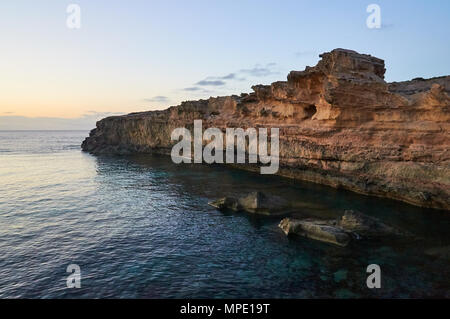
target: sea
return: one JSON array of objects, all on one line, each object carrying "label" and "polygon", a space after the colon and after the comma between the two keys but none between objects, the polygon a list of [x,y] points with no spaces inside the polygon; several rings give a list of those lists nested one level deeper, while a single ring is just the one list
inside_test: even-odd
[{"label": "sea", "polygon": [[[88,131],[0,131],[0,298],[450,298],[450,212],[420,208],[397,201],[366,196],[315,184],[240,170],[220,165],[192,164],[173,164],[170,157],[151,155],[119,156],[94,156],[81,151],[80,145]],[[280,218],[251,216],[245,213],[221,212],[208,205],[209,201],[226,196],[240,196],[253,191],[260,191],[288,199],[302,213],[315,218],[339,218],[345,210],[357,210],[410,233],[403,237],[354,240],[347,248],[300,237],[286,237],[278,226]],[[368,265],[379,265],[381,288],[368,288]],[[79,268],[78,286],[73,287],[73,265]]]}]

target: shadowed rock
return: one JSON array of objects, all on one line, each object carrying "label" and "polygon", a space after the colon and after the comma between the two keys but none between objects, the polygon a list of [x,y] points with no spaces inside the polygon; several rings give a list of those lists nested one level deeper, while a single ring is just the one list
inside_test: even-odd
[{"label": "shadowed rock", "polygon": [[242,209],[236,199],[229,197],[224,197],[226,198],[221,198],[207,203],[211,206],[216,208],[220,210],[224,210],[229,209],[229,210],[238,211]]},{"label": "shadowed rock", "polygon": [[227,197],[216,200],[208,204],[220,210],[224,210],[227,209],[235,211],[243,211],[254,214],[270,216],[275,216],[284,215],[289,212],[289,205],[287,201],[279,197],[266,194],[259,192],[253,192],[238,199]]},{"label": "shadowed rock", "polygon": [[445,246],[441,247],[436,247],[425,250],[425,254],[433,257],[440,258],[450,261],[450,246]]},{"label": "shadowed rock", "polygon": [[285,218],[280,222],[279,226],[287,236],[293,234],[325,242],[330,243],[341,246],[347,246],[351,239],[349,235],[345,231],[338,227],[332,226],[326,221],[312,220],[298,220],[289,218]]},{"label": "shadowed rock", "polygon": [[281,221],[279,226],[286,235],[294,234],[309,238],[342,246],[346,246],[352,239],[368,238],[382,236],[398,236],[411,235],[408,233],[397,229],[381,222],[377,219],[355,211],[347,210],[339,220],[328,220],[306,219],[286,218]]},{"label": "shadowed rock", "polygon": [[287,202],[283,199],[279,197],[265,194],[261,192],[252,192],[246,196],[239,199],[239,204],[242,208],[244,210],[251,213],[266,215],[283,214],[285,213],[289,206]]},{"label": "shadowed rock", "polygon": [[373,237],[377,236],[396,235],[406,235],[406,233],[383,223],[377,219],[373,217],[365,215],[360,212],[351,210],[346,210],[341,218],[337,223],[340,227],[346,231],[352,232],[364,236]]}]

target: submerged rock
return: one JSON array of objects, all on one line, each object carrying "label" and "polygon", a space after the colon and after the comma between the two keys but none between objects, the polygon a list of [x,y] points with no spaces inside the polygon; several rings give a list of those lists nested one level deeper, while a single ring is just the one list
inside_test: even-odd
[{"label": "submerged rock", "polygon": [[272,216],[276,216],[286,214],[289,210],[289,206],[288,202],[283,199],[279,197],[270,195],[260,192],[256,191],[238,199],[227,197],[216,200],[208,203],[212,206],[220,210],[225,210],[227,209],[235,211],[243,211],[254,214]]},{"label": "submerged rock", "polygon": [[345,269],[340,269],[334,273],[334,280],[337,284],[338,283],[347,279],[348,271]]},{"label": "submerged rock", "polygon": [[270,195],[260,192],[252,192],[246,196],[239,199],[238,202],[242,210],[253,213],[265,215],[284,214],[288,208],[288,204],[287,201],[279,197]]},{"label": "submerged rock", "polygon": [[443,260],[449,260],[450,262],[450,246],[444,246],[442,247],[436,247],[425,250],[425,254],[429,256],[445,259]]},{"label": "submerged rock", "polygon": [[229,210],[238,211],[240,210],[240,207],[237,200],[233,198],[229,197],[225,197],[209,202],[208,204],[220,210],[231,209]]},{"label": "submerged rock", "polygon": [[404,232],[383,223],[377,219],[355,211],[347,210],[339,220],[326,220],[306,219],[286,218],[281,221],[279,226],[286,235],[294,234],[317,240],[336,244],[341,246],[345,246],[353,239],[369,238],[379,236],[391,236],[410,235],[406,232]]},{"label": "submerged rock", "polygon": [[358,235],[373,237],[377,236],[396,235],[402,235],[406,233],[395,228],[385,224],[377,219],[373,217],[369,216],[357,211],[350,210],[346,210],[341,218],[337,223],[343,230],[354,233]]},{"label": "submerged rock", "polygon": [[298,235],[309,238],[342,246],[347,246],[351,239],[349,235],[343,230],[341,228],[330,225],[328,221],[316,220],[302,220],[286,218],[280,222],[279,226],[283,231],[287,235],[293,234]]}]

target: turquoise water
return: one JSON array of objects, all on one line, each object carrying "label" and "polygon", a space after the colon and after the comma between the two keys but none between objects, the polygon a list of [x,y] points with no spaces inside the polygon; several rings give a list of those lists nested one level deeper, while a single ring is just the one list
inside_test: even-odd
[{"label": "turquoise water", "polygon": [[[170,158],[146,155],[125,157],[102,156],[96,157],[79,151],[81,142],[88,132],[78,131],[40,132],[0,132],[0,297],[57,298],[200,298],[204,297],[255,298],[265,297],[286,298],[382,297],[389,298],[450,297],[450,262],[447,256],[431,253],[450,246],[450,213],[419,208],[394,201],[362,196],[313,184],[288,180],[273,176],[265,176],[218,166],[172,164]],[[257,189],[292,200],[302,213],[325,218],[339,217],[345,209],[356,209],[413,233],[413,237],[395,240],[359,241],[343,248],[302,238],[286,238],[278,227],[279,219],[256,218],[243,214],[222,213],[208,206],[207,201],[225,196],[237,196]],[[373,263],[379,264],[382,271],[382,289],[371,290],[366,287],[366,266]],[[66,266],[77,263],[81,269],[81,289],[66,289]]]}]

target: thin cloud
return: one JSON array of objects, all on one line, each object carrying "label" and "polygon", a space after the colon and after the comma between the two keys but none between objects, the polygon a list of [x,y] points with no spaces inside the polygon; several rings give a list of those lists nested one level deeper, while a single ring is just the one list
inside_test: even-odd
[{"label": "thin cloud", "polygon": [[227,83],[225,81],[221,80],[204,80],[197,82],[196,85],[203,86],[223,86]]},{"label": "thin cloud", "polygon": [[252,68],[244,69],[224,75],[216,76],[209,76],[200,81],[196,83],[192,86],[181,89],[182,91],[202,93],[212,93],[212,91],[204,89],[204,87],[208,87],[209,89],[213,89],[216,93],[218,88],[226,86],[229,82],[236,81],[247,81],[247,76],[254,77],[265,77],[273,74],[277,74],[280,72],[273,71],[277,64],[273,62],[262,65],[257,64]]},{"label": "thin cloud", "polygon": [[151,98],[145,98],[144,101],[149,102],[155,102],[162,103],[169,102],[169,98],[166,96],[155,96]]},{"label": "thin cloud", "polygon": [[272,70],[276,65],[276,63],[272,62],[268,63],[264,66],[259,65],[255,65],[255,67],[247,69],[242,69],[237,72],[230,73],[226,75],[222,76],[209,76],[203,80],[196,83],[194,87],[184,89],[190,91],[195,91],[200,89],[196,86],[222,86],[226,85],[228,80],[245,81],[246,79],[243,75],[249,75],[255,77],[263,77],[274,74],[278,73]]},{"label": "thin cloud", "polygon": [[192,86],[194,87],[189,87],[182,89],[182,91],[194,93],[197,93],[208,94],[212,92],[211,90],[206,88],[207,87],[202,87]]},{"label": "thin cloud", "polygon": [[235,73],[231,73],[227,75],[222,77],[219,77],[219,79],[226,80],[235,79],[236,77]]},{"label": "thin cloud", "polygon": [[231,80],[236,78],[236,74],[234,73],[230,73],[224,76],[209,76],[204,80]]},{"label": "thin cloud", "polygon": [[265,77],[270,75],[277,74],[278,73],[272,70],[272,68],[277,64],[275,63],[269,63],[264,66],[257,65],[254,67],[250,69],[242,69],[238,72],[242,73],[255,77]]}]

